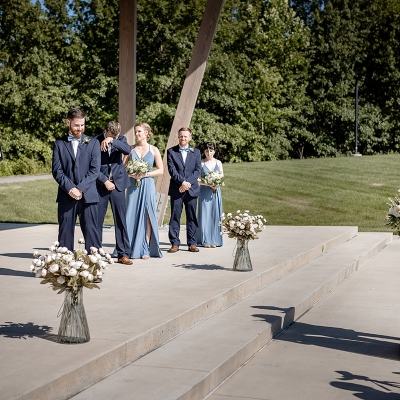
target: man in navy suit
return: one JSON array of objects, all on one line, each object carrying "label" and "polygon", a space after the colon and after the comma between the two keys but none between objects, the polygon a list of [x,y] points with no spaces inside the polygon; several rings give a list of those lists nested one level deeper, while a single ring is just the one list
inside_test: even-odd
[{"label": "man in navy suit", "polygon": [[129,266],[133,262],[129,259],[130,247],[126,223],[126,208],[125,189],[130,186],[130,181],[122,160],[122,155],[130,155],[131,149],[124,136],[120,136],[121,128],[120,124],[114,120],[108,123],[104,132],[97,137],[101,151],[101,161],[100,172],[97,181],[97,188],[99,195],[99,208],[98,212],[99,220],[99,232],[102,237],[102,228],[109,201],[111,204],[114,220],[116,247],[118,262]]},{"label": "man in navy suit", "polygon": [[168,170],[171,177],[169,189],[169,193],[171,204],[171,216],[169,226],[169,239],[172,245],[168,252],[173,254],[179,250],[180,242],[179,236],[180,228],[180,218],[184,204],[186,213],[186,229],[188,250],[192,252],[198,252],[199,250],[196,245],[198,224],[196,216],[197,198],[200,194],[200,190],[198,182],[201,172],[201,155],[200,150],[189,146],[189,142],[192,137],[192,131],[188,128],[181,128],[178,133],[179,145],[173,147],[167,150],[167,160]]},{"label": "man in navy suit", "polygon": [[100,235],[98,231],[98,213],[97,206],[99,198],[96,187],[96,182],[100,169],[100,147],[97,140],[91,140],[88,136],[84,135],[86,114],[81,109],[73,108],[68,112],[66,123],[69,128],[69,132],[67,136],[55,142],[52,161],[52,170],[53,176],[59,186],[57,195],[59,231],[58,238],[60,245],[74,251],[74,236],[76,217],[79,216],[80,224],[85,241],[86,250],[90,253],[90,247],[101,247]]}]

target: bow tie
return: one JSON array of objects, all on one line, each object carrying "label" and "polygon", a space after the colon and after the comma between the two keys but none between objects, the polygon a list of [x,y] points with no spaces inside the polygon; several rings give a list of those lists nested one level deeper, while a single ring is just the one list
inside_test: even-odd
[{"label": "bow tie", "polygon": [[70,142],[76,140],[80,142],[81,142],[81,138],[76,138],[70,135],[68,137],[68,142]]},{"label": "bow tie", "polygon": [[186,148],[180,147],[179,148],[180,151],[184,151],[188,152],[189,151],[189,147],[184,147]]}]

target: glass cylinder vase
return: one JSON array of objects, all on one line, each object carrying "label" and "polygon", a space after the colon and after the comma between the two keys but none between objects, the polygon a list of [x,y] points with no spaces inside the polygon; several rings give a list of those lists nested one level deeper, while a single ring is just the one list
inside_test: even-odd
[{"label": "glass cylinder vase", "polygon": [[233,270],[236,271],[252,271],[252,265],[248,248],[248,240],[237,238],[237,244],[235,257],[233,266]]},{"label": "glass cylinder vase", "polygon": [[65,296],[57,340],[59,343],[70,344],[76,344],[88,342],[90,341],[90,334],[83,302],[83,287],[81,286],[76,290],[65,290]]}]

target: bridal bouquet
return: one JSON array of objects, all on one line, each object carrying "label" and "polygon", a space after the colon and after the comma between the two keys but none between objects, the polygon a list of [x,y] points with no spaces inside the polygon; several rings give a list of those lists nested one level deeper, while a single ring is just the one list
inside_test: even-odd
[{"label": "bridal bouquet", "polygon": [[[386,217],[387,222],[384,226],[388,226],[393,230],[395,234],[400,235],[400,198],[396,196],[394,199],[390,198],[389,199],[389,203],[386,204],[390,207],[389,208],[388,213]],[[400,190],[397,191],[400,192]]]},{"label": "bridal bouquet", "polygon": [[[212,171],[210,172],[209,172],[203,177],[201,179],[202,182],[208,185],[217,187],[220,186],[225,186],[224,182],[223,181],[223,173],[218,171]],[[214,188],[213,190],[214,194],[216,191]]]},{"label": "bridal bouquet", "polygon": [[[147,162],[141,159],[137,159],[133,160],[129,160],[125,166],[126,169],[129,175],[143,175],[147,173],[151,168]],[[136,186],[140,186],[140,179],[136,179]]]},{"label": "bridal bouquet", "polygon": [[221,217],[222,234],[228,234],[228,237],[233,238],[245,240],[249,240],[258,239],[257,233],[261,232],[265,227],[266,219],[262,215],[258,215],[252,216],[248,214],[250,212],[246,209],[242,214],[239,209],[236,216],[231,213],[226,214],[226,216],[224,212]]},{"label": "bridal bouquet", "polygon": [[[56,292],[61,293],[68,289],[76,291],[80,287],[86,287],[91,289],[100,287],[96,284],[102,281],[103,270],[107,269],[107,264],[112,264],[113,260],[109,254],[104,252],[102,248],[98,249],[94,247],[91,248],[91,254],[88,254],[86,250],[75,250],[73,253],[64,247],[59,247],[59,242],[55,241],[49,249],[51,254],[41,255],[37,250],[33,254],[35,258],[32,262],[30,269],[38,278],[42,278],[41,284],[49,283]],[[78,239],[80,244],[84,243],[84,239]]]}]

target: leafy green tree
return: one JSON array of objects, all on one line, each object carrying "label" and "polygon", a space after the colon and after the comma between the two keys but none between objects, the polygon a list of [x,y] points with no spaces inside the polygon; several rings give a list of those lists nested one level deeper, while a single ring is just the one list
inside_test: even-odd
[{"label": "leafy green tree", "polygon": [[[27,172],[32,172],[31,164],[36,161],[45,165],[49,164],[51,157],[51,144],[60,133],[62,120],[70,98],[73,93],[72,86],[67,83],[72,71],[67,61],[75,51],[67,44],[73,34],[68,25],[68,15],[63,2],[49,1],[45,3],[48,7],[48,15],[38,3],[34,4],[28,0],[19,0],[11,2],[3,2],[1,6],[0,21],[0,126],[2,133],[1,142],[6,158],[16,162],[16,173],[25,171],[23,166],[25,162]],[[56,4],[60,13],[56,12]]]}]

